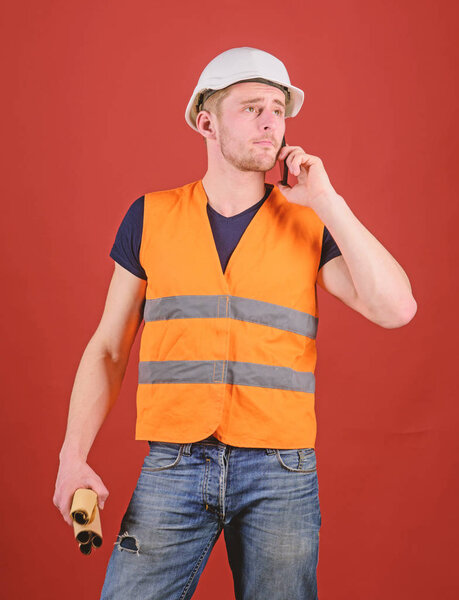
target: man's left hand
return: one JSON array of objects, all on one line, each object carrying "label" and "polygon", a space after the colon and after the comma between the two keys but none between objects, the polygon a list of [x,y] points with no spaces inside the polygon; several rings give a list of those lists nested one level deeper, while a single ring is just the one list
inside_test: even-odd
[{"label": "man's left hand", "polygon": [[289,185],[283,186],[280,179],[276,185],[288,201],[309,207],[314,208],[316,202],[320,202],[320,197],[337,195],[330,181],[320,158],[306,153],[301,147],[285,145],[279,152],[278,159],[281,163],[281,170],[283,166],[283,161],[286,157],[289,174],[297,177],[298,181],[294,186]]}]

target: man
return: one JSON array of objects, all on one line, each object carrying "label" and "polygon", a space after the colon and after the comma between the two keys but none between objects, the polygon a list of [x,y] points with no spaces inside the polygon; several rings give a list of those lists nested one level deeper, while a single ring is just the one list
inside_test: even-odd
[{"label": "man", "polygon": [[[322,161],[295,144],[282,147],[286,118],[296,116],[303,102],[303,92],[291,84],[282,61],[259,49],[234,48],[215,57],[204,70],[185,112],[186,122],[205,138],[209,166],[203,179],[171,190],[147,193],[132,204],[121,224],[111,254],[116,262],[103,316],[83,355],[72,392],[66,436],[61,452],[54,502],[68,524],[71,496],[78,486],[95,489],[102,509],[109,492],[85,460],[95,437],[118,394],[136,333],[144,318],[140,352],[136,439],[149,441],[150,448],[122,523],[108,567],[101,598],[191,599],[209,555],[222,530],[224,534],[237,600],[304,600],[317,598],[316,572],[321,521],[315,451],[314,376],[318,317],[316,283],[367,318],[385,328],[401,327],[412,319],[417,309],[405,271],[361,223],[331,185]],[[265,185],[265,173],[286,159],[292,185]]]}]

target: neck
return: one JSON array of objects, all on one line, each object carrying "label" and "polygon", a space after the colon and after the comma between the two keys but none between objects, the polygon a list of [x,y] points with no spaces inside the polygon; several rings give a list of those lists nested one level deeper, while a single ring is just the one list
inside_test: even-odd
[{"label": "neck", "polygon": [[224,172],[220,169],[219,172],[208,169],[205,175],[202,179],[202,183],[207,196],[208,202],[212,208],[224,216],[229,217],[244,211],[261,200],[265,193],[265,172],[244,172],[240,171]]}]

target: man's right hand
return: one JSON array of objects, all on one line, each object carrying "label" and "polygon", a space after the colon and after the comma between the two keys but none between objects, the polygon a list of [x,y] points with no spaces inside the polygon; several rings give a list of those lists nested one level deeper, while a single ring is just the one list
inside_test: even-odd
[{"label": "man's right hand", "polygon": [[143,314],[147,281],[136,276],[116,262],[101,321],[86,347],[78,367],[70,400],[66,434],[59,456],[60,462],[53,499],[54,504],[59,510],[67,524],[72,525],[70,510],[74,492],[79,488],[91,488],[98,494],[98,506],[102,509],[109,493],[99,476],[86,464],[87,456],[98,431],[119,394],[132,345],[143,318]]},{"label": "man's right hand", "polygon": [[79,488],[89,488],[95,491],[98,496],[98,506],[102,510],[109,493],[109,492],[100,478],[87,463],[80,459],[61,459],[57,477],[53,499],[54,505],[58,508],[67,524],[72,525],[73,523],[70,514],[71,505],[75,491]]}]

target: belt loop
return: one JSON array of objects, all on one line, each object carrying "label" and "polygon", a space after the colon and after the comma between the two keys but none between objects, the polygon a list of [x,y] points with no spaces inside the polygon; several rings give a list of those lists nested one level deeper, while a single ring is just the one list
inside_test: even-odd
[{"label": "belt loop", "polygon": [[186,443],[188,444],[183,444],[183,454],[189,456],[191,455],[191,449],[192,443]]},{"label": "belt loop", "polygon": [[277,451],[275,449],[267,448],[265,450],[266,454],[273,454]]}]

